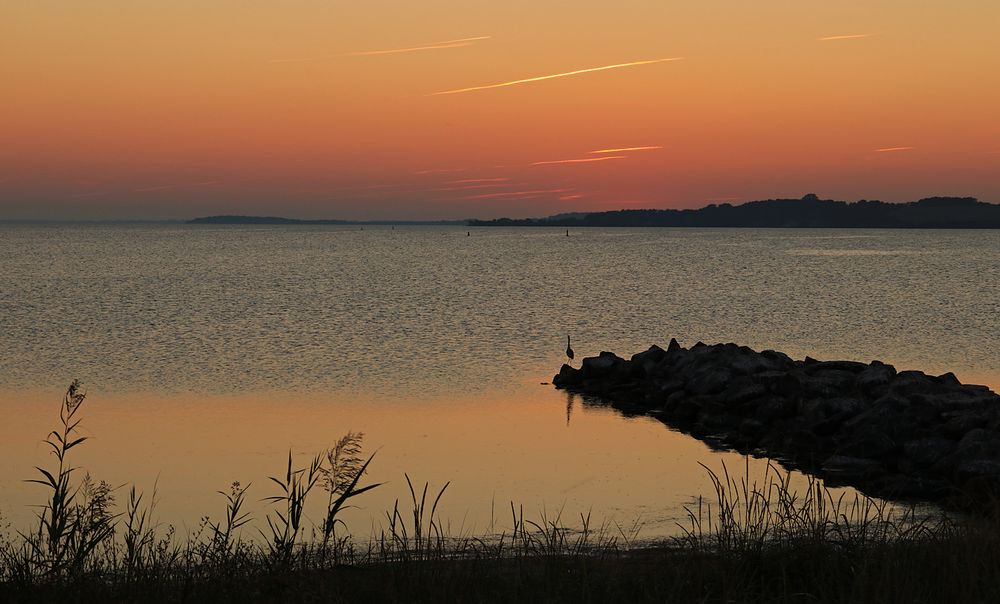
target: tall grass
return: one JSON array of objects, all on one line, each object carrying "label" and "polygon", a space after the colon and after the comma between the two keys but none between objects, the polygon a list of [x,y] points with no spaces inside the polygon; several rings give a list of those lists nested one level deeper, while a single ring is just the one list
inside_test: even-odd
[{"label": "tall grass", "polygon": [[[523,507],[510,502],[510,527],[484,535],[452,533],[437,511],[451,483],[433,488],[405,476],[409,501],[397,501],[368,541],[353,539],[340,517],[355,498],[383,484],[361,484],[374,456],[363,454],[363,435],[349,432],[327,449],[298,464],[290,451],[280,475],[267,479],[273,494],[263,498],[270,506],[256,532],[246,530],[254,520],[245,510],[250,484],[235,482],[222,492],[221,519],[204,518],[195,532],[181,538],[155,521],[156,489],[148,496],[130,487],[122,511],[116,511],[118,490],[85,474],[78,479],[70,454],[87,439],[77,434],[85,395],[79,382],[72,383],[60,405],[59,426],[46,439],[55,460],[32,481],[46,489],[46,497],[31,531],[6,533],[0,541],[0,601],[106,600],[119,601],[286,601],[467,601],[819,601],[823,602],[1000,601],[1000,522],[995,515],[957,520],[919,516],[914,510],[860,496],[838,496],[813,479],[800,492],[792,488],[790,474],[769,463],[761,477],[750,477],[749,462],[739,476],[705,467],[714,487],[714,496],[689,507],[678,537],[655,543],[639,543],[639,520],[628,526],[593,522],[588,512],[571,523],[563,521],[563,510],[527,518]],[[303,510],[320,490],[325,493],[323,514],[311,525]]]},{"label": "tall grass", "polygon": [[111,502],[110,488],[104,484],[93,486],[89,476],[83,480],[84,497],[79,497],[81,487],[72,485],[72,475],[76,469],[70,463],[69,452],[88,439],[77,432],[80,422],[78,415],[86,396],[78,380],[70,384],[60,406],[58,429],[50,432],[44,442],[50,448],[56,459],[55,467],[49,470],[39,466],[35,468],[43,478],[27,480],[48,489],[48,498],[37,515],[38,523],[35,532],[20,534],[27,549],[24,561],[32,567],[27,574],[41,573],[53,575],[79,570],[96,549],[113,534],[117,518],[107,510]]},{"label": "tall grass", "polygon": [[943,533],[954,528],[952,519],[940,514],[920,516],[915,506],[892,505],[888,502],[867,497],[855,491],[850,496],[845,492],[836,495],[815,477],[807,476],[805,488],[800,491],[791,487],[792,472],[782,470],[769,460],[761,477],[751,477],[748,457],[744,471],[739,477],[731,476],[725,463],[718,473],[702,464],[714,487],[714,502],[707,503],[700,497],[697,506],[686,507],[687,523],[678,525],[683,534],[680,540],[687,547],[718,552],[760,553],[768,547],[830,545],[855,549],[913,540],[929,535]]}]

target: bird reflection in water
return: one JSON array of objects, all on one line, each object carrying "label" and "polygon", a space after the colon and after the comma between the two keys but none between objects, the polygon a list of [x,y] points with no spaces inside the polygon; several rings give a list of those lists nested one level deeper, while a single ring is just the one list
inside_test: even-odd
[{"label": "bird reflection in water", "polygon": [[576,400],[576,394],[570,392],[566,392],[566,422],[567,428],[570,424],[570,422],[574,405]]}]

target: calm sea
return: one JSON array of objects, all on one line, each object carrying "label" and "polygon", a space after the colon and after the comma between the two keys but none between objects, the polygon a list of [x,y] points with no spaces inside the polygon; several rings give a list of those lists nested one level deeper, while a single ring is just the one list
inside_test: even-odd
[{"label": "calm sea", "polygon": [[565,336],[571,333],[578,358],[608,349],[626,356],[656,343],[732,342],[825,359],[879,360],[934,373],[953,371],[964,381],[1000,386],[1000,232],[990,231],[637,229],[516,229],[429,227],[220,227],[173,225],[0,225],[0,448],[0,513],[17,524],[30,516],[41,489],[24,483],[35,465],[51,463],[40,443],[57,418],[59,399],[70,379],[81,378],[89,388],[83,427],[92,439],[79,449],[78,462],[96,477],[159,492],[161,520],[190,529],[202,515],[221,515],[220,490],[234,480],[251,483],[254,501],[270,495],[265,476],[280,473],[289,448],[304,461],[348,430],[365,431],[367,448],[378,451],[370,478],[388,482],[352,511],[352,531],[366,536],[396,499],[409,497],[403,473],[433,488],[451,480],[442,511],[456,531],[484,532],[508,522],[510,501],[530,512],[573,520],[582,512],[625,525],[639,519],[648,535],[670,533],[688,505],[710,490],[702,467],[744,466],[742,457],[719,453],[650,419],[627,419],[606,408],[587,406],[546,384],[564,360]]}]

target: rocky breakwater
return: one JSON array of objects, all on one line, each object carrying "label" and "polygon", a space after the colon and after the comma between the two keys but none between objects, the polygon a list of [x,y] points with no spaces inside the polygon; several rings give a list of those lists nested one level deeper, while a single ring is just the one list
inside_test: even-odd
[{"label": "rocky breakwater", "polygon": [[666,350],[655,345],[627,360],[608,352],[584,359],[579,370],[565,364],[552,381],[556,387],[602,398],[625,413],[647,414],[715,445],[771,458],[824,478],[830,484],[853,485],[869,495],[888,498],[942,501],[955,505],[978,505],[1000,493],[1000,396],[983,386],[963,384],[951,373],[933,377],[918,371],[900,371],[882,362],[795,360],[783,353],[769,350],[760,352],[734,344],[706,345],[700,342],[686,350],[673,339]]}]

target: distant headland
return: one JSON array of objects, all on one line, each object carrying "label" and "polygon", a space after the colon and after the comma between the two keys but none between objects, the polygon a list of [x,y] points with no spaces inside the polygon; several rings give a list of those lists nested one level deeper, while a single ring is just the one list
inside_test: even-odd
[{"label": "distant headland", "polygon": [[713,204],[697,209],[632,209],[612,211],[564,213],[542,218],[479,220],[379,220],[361,221],[334,219],[300,219],[270,216],[220,215],[189,219],[186,224],[207,225],[442,225],[485,227],[501,226],[582,227],[722,227],[745,228],[885,228],[900,229],[913,228],[932,229],[1000,229],[1000,204],[983,202],[971,197],[930,197],[907,203],[892,203],[868,200],[853,202],[821,199],[813,193],[798,199],[771,199],[737,204]]},{"label": "distant headland", "polygon": [[974,198],[934,197],[908,203],[892,203],[865,200],[852,202],[821,199],[812,193],[800,199],[772,199],[741,204],[714,204],[698,209],[671,210],[639,209],[558,215],[540,219],[521,219],[469,220],[468,226],[624,227],[733,227],[756,228],[907,228],[1000,229],[1000,205],[982,202]]},{"label": "distant headland", "polygon": [[217,225],[460,225],[464,226],[468,221],[464,220],[408,221],[390,220],[357,221],[334,219],[298,219],[281,217],[265,216],[231,215],[219,215],[197,218],[186,221],[186,224]]}]

